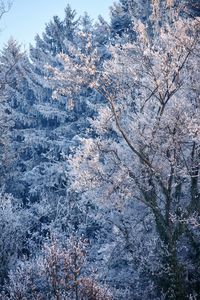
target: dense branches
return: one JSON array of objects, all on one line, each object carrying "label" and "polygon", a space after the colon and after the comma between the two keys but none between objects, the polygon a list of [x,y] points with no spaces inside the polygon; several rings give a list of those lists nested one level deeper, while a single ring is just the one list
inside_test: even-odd
[{"label": "dense branches", "polygon": [[199,228],[200,208],[199,175],[200,160],[199,147],[200,136],[199,69],[199,19],[195,0],[188,6],[187,1],[121,1],[111,7],[111,22],[110,26],[101,16],[95,26],[87,14],[78,19],[74,10],[67,6],[64,18],[55,17],[46,26],[44,34],[36,37],[36,46],[31,48],[29,57],[20,51],[20,47],[12,39],[2,52],[0,70],[0,130],[1,180],[2,194],[0,198],[1,229],[0,249],[3,262],[0,272],[3,299],[112,299],[106,287],[98,282],[110,284],[115,299],[199,299],[199,251],[200,243]]},{"label": "dense branches", "polygon": [[[161,27],[156,21],[151,36],[146,30],[144,25],[139,21],[136,29],[138,33],[137,40],[133,43],[127,43],[110,47],[112,59],[104,63],[103,71],[96,68],[96,55],[94,51],[89,58],[76,53],[77,60],[62,56],[64,71],[52,69],[55,81],[59,79],[59,84],[62,88],[56,91],[63,94],[76,93],[82,84],[86,84],[94,89],[106,99],[107,105],[103,103],[96,120],[91,120],[91,126],[99,137],[91,139],[83,139],[81,147],[70,161],[72,181],[72,188],[80,192],[84,192],[83,198],[92,198],[112,207],[126,206],[127,201],[140,201],[148,207],[154,217],[157,234],[163,244],[165,260],[164,264],[170,273],[170,277],[163,269],[163,275],[166,281],[163,290],[168,298],[187,299],[188,291],[195,287],[197,278],[189,282],[185,276],[186,269],[179,256],[183,238],[190,234],[198,245],[199,242],[192,227],[182,223],[182,218],[191,218],[195,212],[199,213],[199,140],[200,126],[198,118],[199,112],[198,91],[197,84],[199,77],[198,67],[199,59],[198,53],[199,49],[198,39],[199,23],[197,19],[181,19],[175,13],[173,25],[166,17]],[[74,72],[75,84],[73,91],[68,89],[69,80],[67,71]],[[187,256],[190,261],[193,270],[197,270],[194,262]],[[160,16],[154,14],[153,19]],[[196,245],[194,251],[198,255]]]}]

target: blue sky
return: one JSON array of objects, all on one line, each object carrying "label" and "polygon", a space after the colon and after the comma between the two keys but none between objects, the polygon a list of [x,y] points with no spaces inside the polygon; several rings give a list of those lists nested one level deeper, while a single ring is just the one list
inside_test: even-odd
[{"label": "blue sky", "polygon": [[97,18],[100,13],[103,17],[108,18],[109,16],[109,8],[115,0],[13,0],[13,4],[11,10],[6,14],[0,22],[0,26],[1,30],[0,35],[0,47],[7,42],[7,41],[12,35],[16,40],[27,48],[29,44],[34,42],[34,36],[38,33],[42,33],[45,27],[45,23],[47,23],[51,20],[52,16],[57,15],[62,18],[63,16],[64,9],[69,2],[72,8],[76,10],[78,15],[83,14],[84,11],[87,11],[93,19],[97,19]]}]

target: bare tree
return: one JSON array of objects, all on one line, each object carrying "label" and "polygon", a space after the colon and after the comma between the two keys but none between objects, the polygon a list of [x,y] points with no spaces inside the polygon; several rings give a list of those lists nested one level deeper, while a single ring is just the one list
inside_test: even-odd
[{"label": "bare tree", "polygon": [[0,19],[2,19],[3,15],[7,13],[11,8],[12,4],[12,1],[8,0],[1,0],[0,3]]}]

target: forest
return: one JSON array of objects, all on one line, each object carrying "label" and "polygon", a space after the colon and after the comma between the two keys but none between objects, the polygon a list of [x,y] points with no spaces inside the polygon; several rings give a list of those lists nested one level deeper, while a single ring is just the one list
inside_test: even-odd
[{"label": "forest", "polygon": [[[71,5],[65,7],[64,17],[54,16],[46,26],[42,34],[35,37],[35,43],[25,52],[15,39],[11,38],[0,51],[0,300],[200,300],[200,92],[199,88],[200,70],[200,4],[198,0],[119,0],[110,7],[110,19],[106,20],[101,16],[95,21],[86,13],[79,17]],[[9,12],[9,4],[2,0],[0,4],[0,19]]]}]

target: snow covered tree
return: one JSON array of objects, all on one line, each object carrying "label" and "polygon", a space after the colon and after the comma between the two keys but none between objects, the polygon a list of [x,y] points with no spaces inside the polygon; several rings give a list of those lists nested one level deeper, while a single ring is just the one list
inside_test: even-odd
[{"label": "snow covered tree", "polygon": [[65,10],[65,16],[63,20],[59,20],[61,19],[57,16],[54,16],[52,21],[50,21],[47,25],[46,23],[45,31],[42,35],[42,37],[41,38],[38,34],[36,37],[36,48],[41,48],[45,51],[46,55],[48,53],[54,56],[59,53],[62,52],[66,52],[67,50],[67,43],[69,42],[73,42],[75,38],[77,30],[79,23],[79,19],[76,19],[76,13],[68,4]]},{"label": "snow covered tree", "polygon": [[23,261],[19,263],[15,271],[10,273],[10,283],[5,291],[2,295],[5,299],[17,300],[24,299],[55,299],[60,300],[65,299],[80,300],[78,299],[87,300],[111,300],[112,296],[106,287],[99,285],[95,278],[85,270],[86,252],[85,244],[82,240],[78,241],[72,238],[68,241],[68,245],[64,247],[56,242],[58,241],[53,240],[46,243],[41,254],[31,261]]},{"label": "snow covered tree", "polygon": [[122,43],[129,41],[134,41],[136,37],[136,33],[134,24],[139,20],[148,25],[148,35],[151,29],[151,24],[150,17],[152,10],[152,6],[153,0],[142,0],[138,1],[132,0],[121,0],[116,3],[114,3],[110,10],[111,18],[111,31],[114,38],[113,43],[119,41]]},{"label": "snow covered tree", "polygon": [[0,193],[0,254],[1,258],[0,273],[0,291],[2,290],[2,286],[8,278],[8,274],[15,265],[19,257],[23,257],[25,253],[26,246],[27,240],[27,235],[31,227],[32,222],[28,210],[22,210],[22,203],[16,201],[11,195],[7,194]]},{"label": "snow covered tree", "polygon": [[97,70],[95,55],[85,58],[81,55],[81,59],[76,63],[68,58],[63,57],[64,65],[63,71],[54,70],[55,80],[59,81],[57,93],[67,94],[72,93],[72,83],[69,87],[69,79],[74,82],[74,91],[78,91],[80,85],[85,84],[94,88],[108,101],[106,105],[103,101],[98,111],[98,118],[91,119],[91,125],[94,131],[94,137],[82,139],[82,145],[74,156],[70,159],[72,188],[77,192],[83,193],[83,199],[91,199],[114,210],[125,212],[123,208],[137,201],[149,210],[154,221],[155,235],[160,244],[158,253],[154,252],[155,259],[159,257],[160,265],[155,266],[152,261],[151,275],[157,283],[160,294],[165,295],[166,299],[187,299],[199,294],[198,264],[199,250],[199,232],[189,222],[183,223],[183,219],[189,220],[193,215],[199,217],[199,140],[200,136],[198,86],[199,73],[198,69],[199,57],[199,20],[181,19],[177,14],[174,23],[169,23],[167,18],[160,23],[155,21],[154,36],[149,37],[144,24],[138,22],[137,31],[137,42],[111,47],[112,59],[105,63],[102,71]]},{"label": "snow covered tree", "polygon": [[[87,116],[92,114],[93,108],[91,103],[96,101],[96,97],[95,92],[84,86],[78,97],[74,107],[70,97],[61,97],[56,101],[52,96],[52,88],[51,83],[48,79],[49,72],[45,66],[48,64],[52,66],[60,66],[61,64],[55,53],[60,50],[58,46],[58,40],[60,38],[55,36],[55,43],[54,52],[51,48],[52,44],[50,40],[46,39],[46,35],[50,36],[49,29],[45,33],[42,38],[37,37],[37,42],[35,48],[31,46],[30,61],[25,55],[20,63],[20,67],[12,74],[16,84],[12,84],[12,92],[9,97],[10,106],[13,112],[15,125],[12,131],[12,146],[17,154],[17,157],[12,165],[12,169],[8,174],[7,187],[6,191],[13,194],[17,199],[23,199],[24,205],[30,207],[33,213],[35,228],[30,235],[30,241],[33,236],[40,248],[40,245],[50,232],[56,233],[59,238],[63,239],[76,231],[77,236],[86,232],[85,220],[87,219],[87,229],[88,235],[94,235],[95,226],[93,226],[94,221],[89,221],[86,215],[86,209],[80,206],[76,198],[68,189],[69,185],[69,178],[66,166],[66,160],[69,154],[79,143],[76,139],[77,133],[82,134],[86,131],[88,125]],[[89,55],[96,45],[92,33],[93,28],[89,27],[91,23],[89,16],[86,15],[80,28],[76,28],[74,35],[74,42],[66,41],[66,48],[62,48],[61,53],[64,52],[66,57],[70,56],[71,47],[79,50],[85,55]],[[91,104],[86,110],[86,102]],[[65,32],[64,25],[62,25],[63,35]],[[33,252],[35,252],[36,245],[33,245]],[[23,80],[20,79],[20,74],[23,74]],[[88,41],[92,41],[88,48]],[[68,7],[66,12],[72,10]],[[63,24],[65,21],[59,21]]]},{"label": "snow covered tree", "polygon": [[75,35],[77,29],[79,24],[79,18],[77,19],[75,19],[76,15],[76,11],[71,8],[69,4],[68,4],[65,10],[65,16],[64,20],[65,32],[67,33],[65,33],[67,40],[73,42]]},{"label": "snow covered tree", "polygon": [[18,185],[18,192],[21,188],[20,194],[23,190],[21,183],[23,176],[15,176],[19,171],[24,172],[26,168],[25,164],[21,161],[23,151],[25,151],[23,141],[24,141],[25,129],[34,127],[36,122],[34,116],[33,101],[34,103],[35,96],[31,88],[33,85],[31,79],[31,75],[32,71],[30,63],[26,54],[21,52],[20,47],[14,40],[10,40],[3,50],[1,57],[1,62],[2,72],[6,72],[6,83],[4,87],[4,99],[6,99],[7,107],[6,111],[9,116],[11,122],[12,120],[12,130],[9,130],[9,137],[10,139],[7,151],[4,151],[5,155],[9,153],[9,168],[7,171],[6,177],[4,181],[7,192],[13,192],[14,195],[18,197],[19,195],[15,189]]},{"label": "snow covered tree", "polygon": [[98,21],[94,26],[95,27],[94,32],[94,38],[96,42],[97,46],[99,46],[99,47],[108,45],[110,41],[110,27],[108,22],[101,16],[99,16]]},{"label": "snow covered tree", "polygon": [[118,36],[120,37],[127,34],[128,33],[133,29],[133,26],[130,14],[126,3],[124,6],[122,3],[114,3],[112,7],[110,12],[111,14],[111,30],[112,34],[114,37]]},{"label": "snow covered tree", "polygon": [[[16,78],[13,76],[19,66],[22,59],[23,54],[20,52],[19,47],[14,40],[11,39],[1,52],[0,61],[1,65],[0,66],[0,105],[1,109],[0,112],[1,116],[0,127],[1,135],[0,142],[1,148],[0,146],[1,155],[0,159],[1,167],[1,173],[0,177],[1,185],[5,184],[5,176],[8,171],[10,166],[13,159],[13,155],[10,143],[11,134],[11,130],[14,126],[14,117],[12,113],[12,110],[9,104],[11,93],[12,95],[12,87],[16,85]],[[20,80],[21,74],[19,74],[18,80]]]}]

